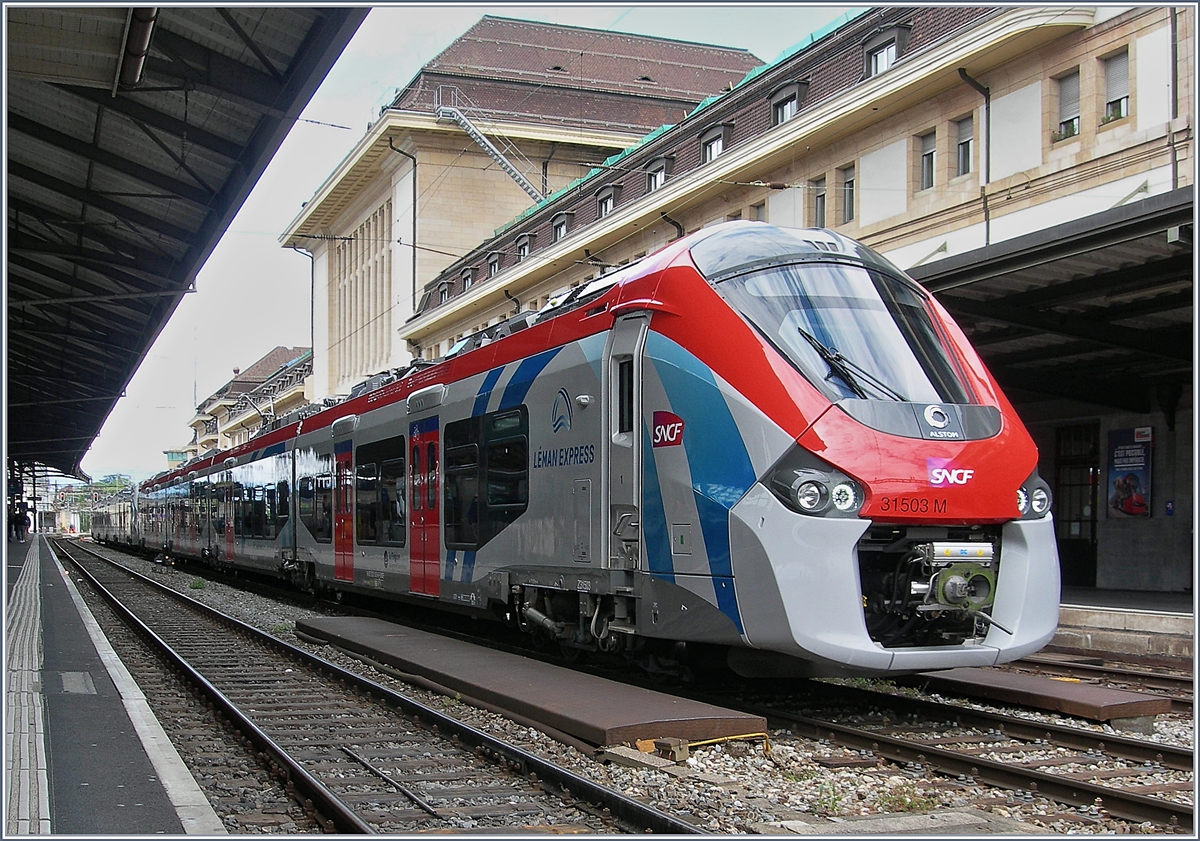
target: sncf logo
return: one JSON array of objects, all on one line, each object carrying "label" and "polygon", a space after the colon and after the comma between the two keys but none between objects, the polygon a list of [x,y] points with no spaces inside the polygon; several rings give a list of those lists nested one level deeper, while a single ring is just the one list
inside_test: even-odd
[{"label": "sncf logo", "polygon": [[673,413],[662,411],[654,411],[653,416],[652,446],[656,448],[668,446],[677,446],[682,444],[684,427],[684,421]]},{"label": "sncf logo", "polygon": [[945,487],[951,485],[964,486],[973,478],[975,471],[971,469],[955,468],[948,460],[938,459],[927,459],[927,464],[929,471],[929,484],[936,487]]}]

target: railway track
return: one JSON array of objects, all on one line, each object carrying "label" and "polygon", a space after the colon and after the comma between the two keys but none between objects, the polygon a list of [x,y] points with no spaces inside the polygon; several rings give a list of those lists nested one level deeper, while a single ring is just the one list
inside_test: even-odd
[{"label": "railway track", "polygon": [[[1152,823],[1164,830],[1192,831],[1193,751],[1104,732],[974,709],[954,704],[839,685],[805,682],[805,687],[767,697],[701,697],[705,700],[767,716],[774,725],[828,745],[829,767],[874,766],[889,759],[907,776],[927,777],[935,788],[987,786],[1001,791],[977,801],[979,806],[1051,801],[1062,805],[1062,812],[1045,817],[1068,824],[1098,824],[1106,816],[1127,821]],[[807,709],[787,707],[783,697],[815,699],[815,688],[829,696]]]},{"label": "railway track", "polygon": [[345,833],[486,831],[490,832],[557,831],[697,833],[699,829],[685,820],[659,811],[460,722],[440,712],[197,603],[77,544],[56,541],[55,549],[165,658],[196,691],[201,692],[238,731],[249,750],[279,778],[324,830]]},{"label": "railway track", "polygon": [[1165,829],[1189,833],[1193,830],[1194,758],[1193,750],[995,712],[981,711],[949,703],[834,684],[814,684],[818,691],[804,693],[809,704],[822,696],[814,709],[798,709],[777,695],[756,700],[742,694],[740,701],[723,696],[704,699],[764,716],[770,724],[859,753],[858,763],[872,765],[884,758],[909,770],[980,782],[1010,791],[1018,798],[1039,795],[1073,809],[1055,817],[1089,823],[1101,814],[1136,822],[1150,822]]}]

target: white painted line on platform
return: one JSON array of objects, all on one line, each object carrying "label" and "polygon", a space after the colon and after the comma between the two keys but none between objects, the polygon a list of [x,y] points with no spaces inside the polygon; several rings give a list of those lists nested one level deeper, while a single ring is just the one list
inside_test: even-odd
[{"label": "white painted line on platform", "polygon": [[228,834],[226,829],[166,734],[141,690],[113,649],[76,588],[68,572],[51,549],[51,554],[60,571],[98,653],[121,697],[130,719],[187,834]]},{"label": "white painted line on platform", "polygon": [[51,834],[43,697],[40,677],[43,661],[40,589],[40,538],[35,535],[9,601],[6,628],[8,659],[5,678],[7,753],[4,787],[7,796],[6,835]]}]

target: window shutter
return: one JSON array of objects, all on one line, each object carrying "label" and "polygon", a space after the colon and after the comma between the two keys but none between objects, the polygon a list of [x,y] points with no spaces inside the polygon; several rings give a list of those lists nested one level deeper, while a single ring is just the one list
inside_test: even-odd
[{"label": "window shutter", "polygon": [[965,118],[957,123],[958,133],[957,142],[960,143],[970,142],[973,138],[973,117],[970,116]]},{"label": "window shutter", "polygon": [[1128,52],[1123,52],[1110,58],[1105,61],[1106,95],[1106,102],[1112,102],[1127,97],[1129,93],[1128,66]]},{"label": "window shutter", "polygon": [[923,155],[930,153],[935,151],[935,144],[936,138],[935,133],[932,132],[921,137],[921,151]]},{"label": "window shutter", "polygon": [[1060,122],[1065,122],[1079,116],[1079,74],[1076,72],[1059,79],[1060,115]]}]

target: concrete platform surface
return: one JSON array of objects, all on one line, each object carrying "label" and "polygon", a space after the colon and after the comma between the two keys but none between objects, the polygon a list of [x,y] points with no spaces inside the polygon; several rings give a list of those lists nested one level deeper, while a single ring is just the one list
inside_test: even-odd
[{"label": "concrete platform surface", "polygon": [[1183,614],[1189,616],[1194,615],[1196,602],[1194,594],[1190,591],[1161,592],[1156,591],[1100,589],[1096,588],[1063,586],[1061,592],[1060,603],[1064,606],[1087,608],[1106,608],[1118,610],[1148,611]]},{"label": "concrete platform surface", "polygon": [[1096,721],[1110,721],[1116,719],[1129,719],[1168,713],[1171,709],[1171,701],[1165,698],[1040,676],[978,668],[957,668],[944,671],[921,673],[910,680],[934,691],[952,692],[1004,702],[1021,704],[1043,710],[1051,710]]},{"label": "concrete platform surface", "polygon": [[144,696],[116,654],[47,542],[34,533],[26,544],[8,542],[6,556],[10,583],[16,577],[7,594],[8,677],[6,702],[5,835],[61,834],[80,835],[224,834],[226,830],[173,747]]},{"label": "concrete platform surface", "polygon": [[376,619],[336,617],[297,621],[295,630],[429,680],[492,705],[528,717],[596,746],[608,746],[668,737],[697,741],[761,733],[767,730],[764,718],[619,683],[516,655],[495,651]]}]

